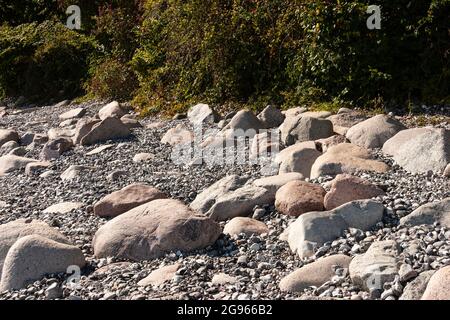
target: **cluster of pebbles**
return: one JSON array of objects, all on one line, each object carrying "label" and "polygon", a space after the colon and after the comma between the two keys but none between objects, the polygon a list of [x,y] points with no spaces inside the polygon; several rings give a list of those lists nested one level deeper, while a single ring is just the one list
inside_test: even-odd
[{"label": "cluster of pebbles", "polygon": [[[450,264],[450,231],[440,226],[398,227],[398,220],[424,204],[450,197],[449,179],[437,174],[411,174],[394,164],[392,159],[382,154],[380,150],[373,151],[376,158],[393,167],[387,173],[359,172],[354,174],[381,186],[387,194],[378,198],[387,208],[383,219],[372,231],[348,230],[344,236],[319,248],[314,256],[301,259],[291,251],[287,242],[280,240],[279,235],[296,219],[278,213],[273,206],[254,208],[255,215],[269,227],[269,233],[261,236],[237,236],[221,235],[213,246],[187,254],[180,252],[173,252],[153,261],[137,262],[115,261],[111,258],[99,260],[93,256],[92,241],[94,233],[108,220],[92,214],[93,204],[106,195],[135,182],[144,182],[185,203],[191,203],[200,191],[229,174],[258,178],[262,174],[259,165],[207,166],[178,166],[171,161],[171,148],[159,143],[163,134],[180,123],[188,124],[187,120],[163,121],[161,126],[150,129],[145,127],[160,119],[146,118],[141,120],[143,128],[134,129],[134,138],[111,142],[116,146],[93,156],[85,156],[86,149],[76,147],[53,162],[51,169],[55,172],[44,179],[15,172],[0,178],[1,201],[0,224],[24,218],[41,220],[58,229],[83,251],[88,263],[78,278],[68,274],[50,275],[21,290],[0,292],[0,299],[37,300],[50,298],[79,299],[242,299],[295,299],[315,296],[358,300],[378,298],[397,299],[404,289],[400,279],[384,285],[391,294],[368,293],[353,285],[347,271],[338,269],[334,278],[320,287],[306,289],[304,293],[288,293],[280,291],[279,284],[282,278],[297,269],[322,257],[340,253],[352,256],[365,252],[374,241],[393,240],[405,251],[401,258],[418,273],[429,270],[436,270]],[[14,128],[21,133],[32,131],[46,133],[50,128],[59,126],[58,115],[68,110],[66,106],[47,106],[27,112],[19,112],[0,119],[0,128]],[[173,279],[155,287],[138,285],[139,281],[161,266],[177,263],[181,265]],[[70,181],[60,180],[60,174],[73,164],[96,167],[93,172]],[[65,201],[83,202],[83,207],[62,215],[43,212],[48,206]],[[132,161],[134,155],[147,152],[156,156],[151,162],[137,163]],[[222,284],[212,281],[214,276],[223,273],[235,278],[233,282]],[[84,105],[89,115],[94,115],[103,104],[91,103]],[[332,178],[326,176],[310,180],[325,187]],[[118,179],[110,179],[110,174],[116,171],[126,172]],[[39,150],[30,150],[26,157],[38,158]]]}]

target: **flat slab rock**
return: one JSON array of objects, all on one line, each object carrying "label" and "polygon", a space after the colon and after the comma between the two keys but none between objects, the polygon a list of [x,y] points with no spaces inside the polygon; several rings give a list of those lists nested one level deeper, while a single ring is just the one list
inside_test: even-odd
[{"label": "flat slab rock", "polygon": [[34,162],[38,162],[38,160],[22,157],[14,155],[6,155],[1,157],[0,158],[0,176],[2,176],[6,174],[14,171],[23,169],[30,163]]}]

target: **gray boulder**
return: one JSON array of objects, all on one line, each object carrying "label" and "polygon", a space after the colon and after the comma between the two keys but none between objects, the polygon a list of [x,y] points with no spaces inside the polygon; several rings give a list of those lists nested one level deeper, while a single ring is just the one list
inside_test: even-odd
[{"label": "gray boulder", "polygon": [[273,203],[276,195],[271,191],[265,188],[251,185],[245,185],[245,186],[225,194],[217,198],[215,203],[211,207],[206,214],[211,218],[217,221],[222,221],[241,216],[247,216],[252,213],[253,209],[256,205],[265,205]]},{"label": "gray boulder", "polygon": [[383,152],[392,156],[396,163],[411,173],[427,173],[429,170],[437,173],[442,173],[450,162],[450,130],[434,128],[416,128],[400,132],[385,143],[383,147]]},{"label": "gray boulder", "polygon": [[237,175],[229,175],[219,180],[198,194],[194,201],[189,205],[193,210],[198,211],[202,213],[206,213],[216,202],[218,198],[243,186],[247,179],[241,177]]},{"label": "gray boulder", "polygon": [[344,229],[353,228],[364,230],[368,230],[382,220],[384,208],[381,203],[371,200],[358,200],[343,205],[330,211],[318,212],[311,212],[301,215],[294,223],[290,225],[281,238],[287,240],[292,251],[302,257],[308,257],[313,255],[315,250],[328,241],[332,241],[343,235]]},{"label": "gray boulder", "polygon": [[438,202],[428,203],[420,207],[415,210],[410,214],[400,219],[400,225],[403,226],[409,226],[407,227],[422,225],[432,225],[436,222],[441,224],[443,226],[450,228],[450,198],[447,198]]},{"label": "gray boulder", "polygon": [[126,114],[126,112],[117,101],[114,101],[106,105],[99,110],[98,115],[101,120],[104,120],[111,117],[119,119]]},{"label": "gray boulder", "polygon": [[375,289],[382,290],[384,283],[393,281],[397,275],[399,270],[399,263],[398,259],[399,253],[399,247],[395,241],[388,240],[382,241],[374,242],[364,254],[356,256],[351,262],[349,268],[349,273],[353,283],[368,291]]},{"label": "gray boulder", "polygon": [[312,117],[305,116],[304,114],[299,114],[298,116],[292,117],[287,117],[286,119],[280,127],[280,135],[281,141],[285,146],[289,146],[294,144],[298,142],[311,141],[329,137],[333,135],[333,125],[329,120]]},{"label": "gray boulder", "polygon": [[421,273],[413,280],[406,285],[401,296],[400,296],[399,300],[421,300],[422,297],[431,278],[436,271],[431,269],[430,271],[426,271]]},{"label": "gray boulder", "polygon": [[377,115],[369,119],[359,123],[349,129],[346,135],[347,139],[353,144],[366,148],[381,148],[385,142],[394,136],[400,131],[406,129],[401,123],[394,119],[385,115]]},{"label": "gray boulder", "polygon": [[40,279],[47,274],[60,273],[66,272],[69,266],[75,266],[82,268],[86,263],[84,256],[81,250],[74,246],[58,242],[36,234],[23,237],[16,241],[9,250],[4,262],[3,267],[0,289],[3,291],[23,288],[29,283]]},{"label": "gray boulder", "polygon": [[81,139],[80,144],[84,146],[88,145],[92,145],[97,143],[115,139],[126,138],[130,137],[132,133],[129,128],[125,125],[118,119],[114,117],[108,117],[103,120],[99,123],[96,123],[88,133]]}]

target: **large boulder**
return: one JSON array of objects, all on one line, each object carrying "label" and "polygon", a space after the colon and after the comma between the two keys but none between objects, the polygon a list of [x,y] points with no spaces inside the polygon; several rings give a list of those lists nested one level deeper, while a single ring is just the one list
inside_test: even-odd
[{"label": "large boulder", "polygon": [[0,147],[7,142],[12,141],[19,142],[19,137],[18,133],[14,130],[8,129],[0,129]]},{"label": "large boulder", "polygon": [[148,260],[158,258],[171,251],[190,251],[204,248],[213,244],[218,238],[221,233],[221,229],[218,223],[207,217],[191,210],[179,201],[170,199],[158,199],[139,206],[111,220],[101,227],[94,236],[93,245],[95,256],[100,258],[109,257],[114,257],[118,259],[127,259],[135,261]]},{"label": "large boulder", "polygon": [[428,203],[418,208],[408,215],[400,219],[400,225],[409,227],[423,225],[432,225],[435,223],[439,223],[443,226],[450,228],[450,197],[438,202]]},{"label": "large boulder", "polygon": [[114,192],[104,197],[94,205],[94,213],[99,216],[104,217],[114,217],[119,215],[143,204],[154,200],[167,198],[167,196],[156,188],[140,183],[136,183]]},{"label": "large boulder", "polygon": [[117,101],[114,101],[106,105],[99,110],[98,115],[101,120],[105,120],[107,118],[113,117],[119,119],[126,114],[126,112],[120,105]]},{"label": "large boulder", "polygon": [[237,217],[230,220],[225,226],[223,232],[225,234],[235,235],[244,234],[248,236],[255,235],[259,235],[270,232],[265,223],[251,218],[245,217]]},{"label": "large boulder", "polygon": [[348,130],[346,136],[350,142],[361,147],[368,148],[381,148],[385,142],[394,136],[400,131],[406,129],[401,123],[394,119],[385,115],[376,115],[376,116],[357,124]]},{"label": "large boulder", "polygon": [[433,275],[430,279],[427,286],[425,291],[422,297],[422,300],[450,300],[450,266],[447,266],[440,269],[435,273]]},{"label": "large boulder", "polygon": [[69,240],[58,231],[45,223],[40,221],[34,220],[19,219],[5,224],[0,224],[0,276],[1,278],[3,264],[7,254],[12,245],[19,239],[25,236],[32,235],[40,235],[58,242],[68,244]]},{"label": "large boulder", "polygon": [[209,105],[205,104],[197,104],[189,109],[187,116],[190,122],[195,125],[210,124],[212,124],[219,121],[220,118],[217,112],[214,111]]},{"label": "large boulder", "polygon": [[301,173],[305,178],[309,178],[311,173],[312,166],[317,159],[317,158],[323,154],[317,150],[314,142],[309,141],[297,143],[287,148],[282,150],[275,158],[275,162],[280,165],[279,170],[280,174],[286,173],[293,172]]},{"label": "large boulder", "polygon": [[214,220],[221,221],[240,216],[247,216],[252,213],[253,208],[258,205],[265,205],[273,203],[275,196],[273,192],[265,188],[252,185],[245,185],[245,186],[225,194],[217,198],[215,203],[211,207],[206,214]]},{"label": "large boulder", "polygon": [[286,118],[291,117],[295,117],[302,113],[304,113],[308,110],[304,107],[295,107],[282,111]]},{"label": "large boulder", "polygon": [[305,116],[303,113],[295,117],[287,117],[286,119],[280,127],[280,137],[281,141],[285,146],[289,146],[299,142],[316,140],[329,137],[333,135],[333,127],[332,123],[328,120]]},{"label": "large boulder", "polygon": [[336,274],[335,272],[336,268],[347,269],[352,258],[342,254],[338,254],[318,259],[317,261],[316,261],[306,265],[284,277],[279,284],[281,291],[294,293],[297,292],[301,293],[306,289],[310,287],[319,287],[332,278]]},{"label": "large boulder", "polygon": [[66,120],[79,118],[83,117],[86,113],[86,110],[87,109],[79,107],[81,108],[76,108],[68,111],[64,113],[59,116],[59,119],[63,121]]},{"label": "large boulder", "polygon": [[330,191],[325,195],[324,204],[326,210],[331,210],[344,204],[355,200],[368,199],[383,195],[386,193],[378,187],[363,179],[353,176],[345,174],[339,174],[332,182]]},{"label": "large boulder", "polygon": [[28,164],[33,162],[37,162],[38,160],[22,157],[14,155],[7,155],[0,157],[0,176],[2,176],[13,171],[18,170],[24,169],[27,165]]},{"label": "large boulder", "polygon": [[385,282],[393,282],[399,271],[399,264],[398,257],[400,252],[398,244],[394,241],[390,240],[374,242],[364,254],[354,257],[349,266],[349,273],[353,283],[368,291],[375,289],[382,290]]},{"label": "large boulder", "polygon": [[285,119],[285,115],[278,109],[270,105],[260,112],[257,117],[260,121],[264,128],[273,128],[277,127],[281,125]]},{"label": "large boulder", "polygon": [[290,181],[279,189],[276,194],[275,206],[278,211],[283,214],[297,217],[305,213],[313,211],[322,211],[324,208],[324,198],[326,191],[319,185],[314,184],[302,181]]},{"label": "large boulder", "polygon": [[420,300],[422,297],[431,278],[435,272],[435,270],[431,270],[429,271],[425,271],[421,273],[413,280],[406,285],[401,296],[400,296],[399,300]]},{"label": "large boulder", "polygon": [[292,251],[302,257],[308,257],[314,254],[314,251],[327,242],[343,236],[344,230],[351,228],[361,229],[366,231],[382,220],[384,209],[383,204],[372,200],[358,200],[343,205],[330,211],[318,212],[311,212],[303,214],[292,224],[288,228],[283,234],[281,238],[287,240]]},{"label": "large boulder", "polygon": [[311,178],[317,178],[320,176],[329,175],[334,176],[338,174],[345,173],[351,174],[360,170],[373,171],[383,173],[389,171],[389,166],[383,162],[375,160],[368,150],[349,143],[343,143],[332,147],[324,154],[317,158],[311,169]]},{"label": "large boulder", "polygon": [[123,124],[120,120],[114,117],[107,117],[99,123],[96,123],[89,132],[81,139],[80,144],[84,146],[91,145],[109,140],[131,137],[131,132],[128,127]]},{"label": "large boulder", "polygon": [[243,186],[247,180],[237,175],[229,175],[219,180],[207,188],[197,195],[195,199],[190,205],[193,210],[198,211],[202,213],[206,213],[216,203],[217,199],[226,194],[239,188]]},{"label": "large boulder", "polygon": [[450,130],[426,127],[428,128],[418,128],[402,131],[387,141],[383,147],[383,152],[392,156],[396,163],[406,170],[412,173],[424,173],[431,171],[438,173],[442,173],[450,161]]},{"label": "large boulder", "polygon": [[40,279],[47,274],[60,273],[66,273],[69,266],[77,266],[81,269],[86,263],[83,253],[78,247],[58,242],[39,235],[33,234],[21,238],[12,245],[4,261],[1,280],[0,291],[24,288],[29,283]]}]

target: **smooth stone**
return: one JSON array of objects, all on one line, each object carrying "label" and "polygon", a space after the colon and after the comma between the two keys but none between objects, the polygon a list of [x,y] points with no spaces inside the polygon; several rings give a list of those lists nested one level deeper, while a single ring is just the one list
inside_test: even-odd
[{"label": "smooth stone", "polygon": [[279,286],[281,291],[294,293],[295,292],[301,292],[310,287],[321,287],[325,282],[330,281],[333,276],[335,276],[335,268],[349,269],[348,268],[352,258],[342,254],[338,254],[322,258],[319,259],[302,267],[291,273],[282,279]]},{"label": "smooth stone", "polygon": [[235,235],[244,234],[248,236],[255,235],[259,235],[264,234],[269,232],[269,230],[265,223],[251,218],[245,217],[237,217],[230,220],[225,226],[223,232],[225,234]]}]

